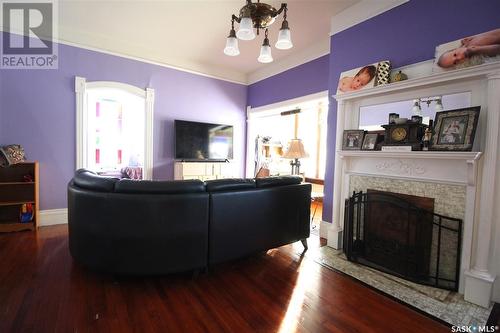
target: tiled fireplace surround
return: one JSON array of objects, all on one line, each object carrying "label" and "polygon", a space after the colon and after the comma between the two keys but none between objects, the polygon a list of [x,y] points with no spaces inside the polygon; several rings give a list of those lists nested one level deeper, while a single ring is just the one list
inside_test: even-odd
[{"label": "tiled fireplace surround", "polygon": [[[435,198],[435,213],[463,219],[463,229],[459,292],[464,294],[466,300],[488,308],[491,300],[500,301],[500,287],[494,283],[500,267],[500,224],[498,220],[500,216],[500,180],[500,163],[498,153],[500,145],[500,64],[487,64],[450,72],[431,74],[428,64],[417,64],[413,70],[416,74],[411,80],[335,96],[338,102],[337,115],[337,148],[335,163],[333,222],[328,232],[328,245],[337,249],[341,248],[344,210],[344,200],[355,191],[371,189]],[[343,129],[358,128],[360,107],[416,98],[471,91],[471,105],[481,105],[481,114],[473,152],[392,152],[370,151],[341,151]]]}]

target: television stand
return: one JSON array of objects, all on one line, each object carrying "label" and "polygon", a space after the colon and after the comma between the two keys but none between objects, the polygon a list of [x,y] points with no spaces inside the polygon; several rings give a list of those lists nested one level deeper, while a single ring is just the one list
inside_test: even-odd
[{"label": "television stand", "polygon": [[234,178],[238,176],[238,172],[235,167],[235,163],[229,160],[207,161],[174,161],[174,180],[181,180],[198,179],[204,181],[209,180],[229,178]]}]

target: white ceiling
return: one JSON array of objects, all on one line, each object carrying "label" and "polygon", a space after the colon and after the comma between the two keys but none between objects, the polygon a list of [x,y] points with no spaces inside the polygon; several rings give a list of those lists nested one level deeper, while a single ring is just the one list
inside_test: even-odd
[{"label": "white ceiling", "polygon": [[[176,1],[127,1],[109,0],[105,1],[59,0],[59,40],[66,42],[119,54],[143,59],[244,83],[248,82],[248,76],[270,65],[258,63],[257,59],[263,36],[258,36],[254,41],[239,41],[241,55],[235,57],[230,57],[223,54],[225,39],[229,33],[231,14],[238,14],[240,8],[245,4],[244,0],[217,1],[213,0],[196,1],[192,0]],[[330,18],[360,0],[288,0],[288,20],[290,25],[294,47],[289,50],[278,50],[273,47],[274,62],[286,61],[295,55],[316,52],[325,54],[328,50]],[[282,14],[271,27],[269,36],[272,46],[274,46],[282,20]],[[281,1],[263,1],[279,8]]]}]

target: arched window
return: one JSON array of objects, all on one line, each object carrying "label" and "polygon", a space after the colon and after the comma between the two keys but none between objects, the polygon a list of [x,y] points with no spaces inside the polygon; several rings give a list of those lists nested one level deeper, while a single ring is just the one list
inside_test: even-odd
[{"label": "arched window", "polygon": [[143,89],[130,85],[117,82],[103,81],[87,82],[85,78],[75,77],[76,105],[76,168],[87,168],[103,175],[108,175],[138,179],[152,179],[153,159],[153,116],[154,90],[149,88]]}]

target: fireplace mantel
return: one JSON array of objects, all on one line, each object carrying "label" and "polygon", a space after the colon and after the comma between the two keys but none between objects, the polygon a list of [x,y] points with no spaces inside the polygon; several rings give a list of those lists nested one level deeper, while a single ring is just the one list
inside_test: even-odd
[{"label": "fireplace mantel", "polygon": [[369,151],[336,151],[343,163],[349,163],[348,167],[344,166],[346,173],[356,173],[370,175],[387,176],[395,178],[409,178],[419,180],[454,183],[463,184],[471,186],[475,186],[477,178],[477,172],[478,162],[482,156],[482,152],[433,152],[429,151],[395,152]]},{"label": "fireplace mantel", "polygon": [[[500,62],[475,66],[469,68],[425,75],[400,82],[332,96],[337,100],[337,116],[335,170],[333,186],[333,201],[332,224],[328,231],[328,245],[337,248],[341,248],[344,210],[344,201],[349,195],[349,180],[352,175],[375,176],[398,180],[404,179],[408,180],[461,185],[466,186],[466,202],[462,245],[460,291],[464,293],[465,299],[482,306],[489,306],[491,300],[500,301],[500,284],[495,285],[495,277],[500,274],[500,210],[498,203],[500,199],[500,158],[499,154],[500,140]],[[481,113],[474,148],[477,152],[392,152],[370,151],[342,151],[342,138],[344,129],[359,129],[359,107],[364,106],[381,104],[424,97],[450,94],[470,91],[472,105],[481,105]]]}]

